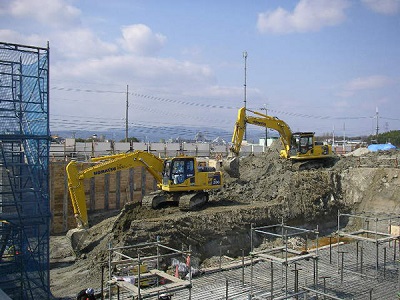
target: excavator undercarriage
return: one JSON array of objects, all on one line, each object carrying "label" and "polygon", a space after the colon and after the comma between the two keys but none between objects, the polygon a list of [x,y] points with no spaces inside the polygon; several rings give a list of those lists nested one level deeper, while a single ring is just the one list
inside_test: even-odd
[{"label": "excavator undercarriage", "polygon": [[178,204],[180,210],[185,211],[195,210],[203,206],[208,202],[209,196],[208,192],[203,191],[193,192],[185,192],[167,193],[163,191],[157,191],[143,197],[142,202],[142,207],[145,207],[153,209],[159,208],[161,206],[170,203],[174,203]]},{"label": "excavator undercarriage", "polygon": [[330,157],[329,158],[321,159],[310,160],[302,161],[298,161],[292,160],[292,165],[291,167],[292,171],[302,171],[319,169],[332,167],[335,163],[337,159]]}]

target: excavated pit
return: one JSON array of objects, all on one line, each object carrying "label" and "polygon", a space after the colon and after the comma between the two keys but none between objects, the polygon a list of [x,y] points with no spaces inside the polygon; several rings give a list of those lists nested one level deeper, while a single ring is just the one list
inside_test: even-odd
[{"label": "excavated pit", "polygon": [[[240,178],[233,178],[225,173],[225,183],[223,189],[212,193],[208,204],[200,210],[191,212],[181,212],[178,207],[166,207],[156,210],[142,208],[134,204],[129,204],[116,216],[103,220],[95,219],[97,224],[88,230],[86,242],[81,248],[76,260],[71,259],[69,266],[52,270],[54,275],[64,277],[61,285],[60,278],[52,279],[52,290],[55,295],[65,292],[65,287],[73,287],[77,291],[91,283],[96,287],[100,281],[100,268],[107,263],[109,247],[132,245],[155,240],[159,237],[163,243],[176,249],[187,249],[190,245],[197,262],[201,264],[223,253],[231,257],[241,256],[243,249],[247,255],[250,249],[250,225],[259,226],[279,224],[283,221],[287,224],[309,229],[315,229],[317,225],[321,235],[328,235],[337,229],[337,211],[346,212],[366,211],[400,213],[400,208],[398,196],[400,189],[399,170],[395,164],[398,152],[382,153],[365,153],[360,150],[352,156],[342,157],[332,168],[304,171],[293,171],[290,162],[279,158],[278,149],[271,149],[268,153],[240,159]],[[253,242],[256,247],[264,241],[255,237]],[[80,273],[80,280],[73,276]],[[59,247],[55,241],[53,248]],[[64,253],[59,256],[69,256]]]}]

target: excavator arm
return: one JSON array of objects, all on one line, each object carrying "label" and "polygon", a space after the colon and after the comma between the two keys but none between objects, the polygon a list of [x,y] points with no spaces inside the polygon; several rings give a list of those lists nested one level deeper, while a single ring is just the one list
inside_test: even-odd
[{"label": "excavator arm", "polygon": [[78,227],[88,227],[88,220],[85,194],[84,187],[84,180],[99,175],[114,173],[118,171],[139,166],[143,166],[155,179],[160,186],[162,183],[162,173],[165,161],[149,153],[141,151],[136,151],[131,153],[119,154],[101,157],[92,159],[93,162],[99,162],[98,164],[83,170],[78,170],[77,161],[72,161],[67,165],[66,169],[68,181],[68,187],[70,194],[75,217],[77,219]]},{"label": "excavator arm", "polygon": [[[281,152],[281,156],[288,159],[290,149],[292,133],[289,126],[283,121],[277,118],[273,117],[241,107],[243,108],[239,108],[237,120],[235,124],[234,132],[232,138],[232,143],[231,152],[236,156],[240,155],[239,154],[245,130],[245,127],[247,123],[254,125],[273,129],[279,132],[281,141],[284,148],[284,151]],[[252,113],[257,116],[246,116],[246,110]]]}]

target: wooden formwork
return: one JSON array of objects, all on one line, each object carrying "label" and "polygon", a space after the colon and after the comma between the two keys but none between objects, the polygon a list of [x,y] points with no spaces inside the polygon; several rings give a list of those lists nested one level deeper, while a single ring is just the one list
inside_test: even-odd
[{"label": "wooden formwork", "polygon": [[[87,206],[89,215],[98,212],[103,212],[119,210],[128,202],[140,202],[144,195],[156,190],[156,183],[151,174],[141,167],[135,167],[135,168],[119,171],[117,173],[98,176],[84,181]],[[73,215],[73,210],[68,190],[67,179],[65,168],[68,162],[64,161],[50,162],[50,176],[49,180],[50,198],[50,207],[52,215],[51,224],[51,234],[57,234],[64,233],[70,229],[76,227],[75,219]],[[90,164],[85,164],[86,168]]]}]

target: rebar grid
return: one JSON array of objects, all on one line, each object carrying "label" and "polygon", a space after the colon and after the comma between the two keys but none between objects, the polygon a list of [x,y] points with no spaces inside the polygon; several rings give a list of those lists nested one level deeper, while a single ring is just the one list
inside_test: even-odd
[{"label": "rebar grid", "polygon": [[[380,259],[378,272],[374,273],[376,265],[375,248],[374,244],[363,242],[362,247],[363,251],[362,262],[360,253],[361,245],[356,241],[338,245],[334,239],[330,239],[335,243],[321,248],[308,249],[310,254],[314,252],[314,257],[292,262],[279,259],[254,260],[252,266],[244,265],[240,268],[222,271],[193,278],[193,284],[190,296],[185,290],[174,293],[176,299],[244,299],[346,299],[394,299],[400,287],[399,280],[399,267],[397,260],[400,245],[393,243],[384,248],[379,248],[379,255]],[[344,258],[338,262],[331,258],[340,250]]]},{"label": "rebar grid", "polygon": [[[385,274],[388,260],[388,249],[393,248],[393,254],[389,258],[392,257],[395,262],[397,254],[397,247],[400,237],[399,232],[400,216],[388,214],[375,214],[371,213],[349,214],[345,214],[338,212],[338,223],[337,238],[339,243],[340,237],[344,237],[350,240],[356,241],[356,248],[354,252],[356,253],[356,263],[349,266],[349,271],[358,272],[365,275],[378,277],[382,269]],[[345,254],[338,244],[337,251],[337,266],[339,271],[341,267],[339,265],[340,255],[343,262]],[[364,255],[374,255],[375,261],[375,265],[367,264],[364,266]],[[365,245],[374,246],[374,251],[365,251]],[[375,274],[372,274],[373,267],[375,270]],[[346,227],[342,225],[351,224]],[[341,265],[345,264],[341,261]]]},{"label": "rebar grid", "polygon": [[[266,234],[279,239],[284,245],[272,246],[266,250],[250,252],[251,264],[244,264],[245,257],[242,257],[242,264],[232,264],[232,270],[229,265],[220,266],[219,270],[212,273],[206,273],[192,279],[192,288],[188,290],[181,290],[173,292],[173,299],[233,299],[237,300],[282,299],[352,299],[356,300],[367,299],[395,299],[397,293],[400,289],[399,266],[398,260],[400,247],[397,237],[387,236],[386,232],[367,233],[375,235],[371,243],[370,238],[364,239],[356,238],[350,239],[337,243],[335,237],[331,236],[329,245],[322,247],[318,247],[318,230],[310,231],[281,224],[250,229],[258,234]],[[288,238],[300,234],[315,234],[314,247],[308,247],[308,241],[303,246],[307,253],[300,252],[293,248],[288,247]],[[388,218],[392,225],[393,218]],[[270,235],[267,230],[274,230]],[[157,299],[156,296],[148,299]]]},{"label": "rebar grid", "polygon": [[[330,249],[326,247],[319,250],[318,265],[319,270],[316,284],[314,284],[314,267],[313,260],[305,260],[295,265],[289,265],[287,290],[286,287],[285,266],[278,267],[273,263],[273,283],[275,287],[273,293],[275,299],[289,296],[294,294],[296,284],[295,267],[298,271],[298,292],[304,291],[303,287],[308,289],[306,294],[299,295],[298,299],[316,299],[316,294],[309,290],[317,290],[320,294],[318,299],[324,299],[323,293],[328,300],[330,296],[342,299],[352,299],[356,300],[367,299],[395,299],[397,291],[400,287],[398,283],[398,263],[393,261],[387,262],[386,275],[381,269],[378,277],[367,276],[347,270],[348,265],[351,265],[356,258],[354,251],[354,243],[340,246],[347,253],[345,257],[345,268],[342,275],[337,269],[336,262],[330,263]],[[242,269],[229,270],[193,278],[193,283],[191,299],[195,300],[206,299],[228,299],[240,299],[244,300],[253,299],[271,299],[271,266],[270,262],[258,261],[252,266],[244,266],[244,282],[239,278],[242,278]],[[189,299],[188,293],[184,291],[175,292],[175,299]],[[373,255],[365,255],[365,265],[374,265],[375,259]],[[375,248],[365,244],[365,252],[373,252]],[[389,248],[388,257],[393,255],[395,249]],[[293,297],[288,299],[297,299]]]}]

